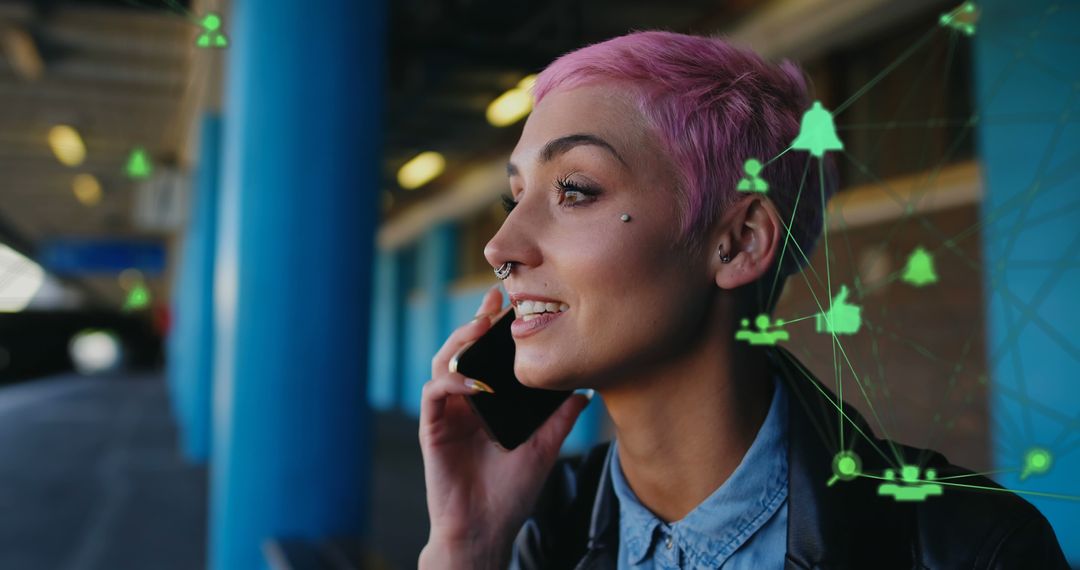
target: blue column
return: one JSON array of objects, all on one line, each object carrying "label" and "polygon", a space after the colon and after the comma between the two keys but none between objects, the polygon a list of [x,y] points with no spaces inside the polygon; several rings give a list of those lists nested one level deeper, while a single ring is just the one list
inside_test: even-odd
[{"label": "blue column", "polygon": [[420,394],[423,384],[431,377],[431,359],[452,331],[451,310],[448,287],[455,274],[457,260],[456,231],[452,224],[446,223],[431,228],[421,240],[416,251],[414,268],[415,282],[420,294],[407,299],[406,318],[407,338],[403,406],[406,412],[418,417],[420,409]]},{"label": "blue column", "polygon": [[215,337],[214,440],[212,447],[209,568],[216,570],[267,568],[260,549],[265,540],[280,537],[364,536],[368,530],[371,445],[366,395],[374,234],[379,204],[381,82],[383,77],[384,9],[382,2],[349,0],[236,0],[224,30],[231,34],[227,65],[220,212],[215,289]]},{"label": "blue column", "polygon": [[175,319],[176,351],[171,356],[175,361],[182,447],[187,458],[195,462],[205,462],[209,457],[211,416],[210,412],[213,365],[213,304],[214,254],[216,238],[221,119],[217,113],[208,113],[202,118],[198,160],[189,209],[188,225],[184,239],[183,275],[176,292],[177,308]]},{"label": "blue column", "polygon": [[[1019,4],[1005,0],[979,2],[982,13],[974,40],[976,103],[979,115],[978,143],[985,191],[982,209],[985,289],[987,302],[989,371],[992,381],[990,406],[994,459],[997,469],[1023,469],[1026,453],[1033,448],[1045,448],[1053,457],[1050,470],[1020,479],[1021,470],[1003,474],[998,479],[1009,488],[1080,496],[1076,473],[1080,473],[1080,432],[1077,428],[1080,383],[1080,305],[1075,297],[1080,284],[1080,210],[1075,209],[1080,142],[1080,66],[1080,43],[1068,40],[1080,25],[1080,11],[1068,3],[1042,0]],[[1069,539],[1080,535],[1080,512],[1075,501],[1026,495],[1051,521],[1072,565],[1080,564],[1080,542]]]},{"label": "blue column", "polygon": [[399,332],[403,324],[401,320],[402,292],[396,252],[390,251],[380,251],[377,256],[373,302],[371,350],[371,366],[368,399],[374,409],[387,410],[395,408],[398,404],[396,390],[401,375],[398,356],[399,346]]}]

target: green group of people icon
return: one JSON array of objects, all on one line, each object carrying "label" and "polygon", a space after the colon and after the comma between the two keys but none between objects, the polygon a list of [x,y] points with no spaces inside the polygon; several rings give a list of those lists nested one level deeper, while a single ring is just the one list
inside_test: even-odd
[{"label": "green group of people icon", "polygon": [[[789,333],[779,328],[785,324],[783,320],[777,319],[775,323],[771,323],[770,315],[764,314],[759,314],[755,319],[754,323],[758,330],[754,331],[749,329],[749,320],[745,318],[740,320],[740,328],[735,335],[735,339],[746,341],[750,344],[755,346],[766,345],[774,345],[779,341],[785,341],[789,340]],[[770,330],[771,327],[778,327],[774,330]]]},{"label": "green group of people icon", "polygon": [[912,465],[902,465],[899,481],[893,469],[886,469],[884,473],[885,482],[881,483],[878,488],[877,494],[883,496],[892,496],[897,502],[914,502],[923,501],[930,496],[942,495],[943,491],[942,486],[938,483],[933,483],[936,479],[936,469],[926,469],[925,480],[920,481],[919,476],[920,467]]}]

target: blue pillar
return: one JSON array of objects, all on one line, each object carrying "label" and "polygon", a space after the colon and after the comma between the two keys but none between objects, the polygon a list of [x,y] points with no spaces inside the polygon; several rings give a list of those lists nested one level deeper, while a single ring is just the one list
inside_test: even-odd
[{"label": "blue pillar", "polygon": [[406,412],[418,417],[420,409],[420,393],[423,385],[431,377],[431,359],[452,331],[451,310],[448,287],[455,274],[457,261],[456,230],[450,223],[444,223],[430,229],[421,240],[416,251],[414,273],[419,295],[407,299],[406,315],[408,342],[406,357],[403,406]]},{"label": "blue pillar", "polygon": [[183,274],[179,281],[180,287],[176,292],[177,308],[174,333],[176,337],[174,358],[177,381],[176,392],[181,428],[181,441],[184,454],[191,461],[202,463],[209,459],[211,417],[210,412],[213,365],[213,305],[214,253],[216,238],[221,119],[217,113],[208,113],[202,118],[198,160],[189,208],[188,225],[184,238]]},{"label": "blue pillar", "polygon": [[[990,406],[994,460],[997,469],[1022,469],[1025,455],[1031,448],[1045,448],[1053,457],[1050,471],[1020,479],[1020,470],[1001,475],[998,480],[1009,488],[1080,496],[1076,474],[1080,472],[1080,430],[1076,429],[1080,396],[1080,306],[1075,297],[1080,284],[1080,211],[1075,208],[1080,123],[1075,119],[1080,110],[1080,44],[1068,40],[1080,25],[1080,12],[1068,3],[1046,0],[1018,4],[1005,0],[980,1],[981,14],[974,40],[976,103],[979,115],[978,141],[984,182],[983,221],[984,276],[987,303],[989,371],[992,379]],[[1072,565],[1080,564],[1080,535],[1080,512],[1075,501],[1025,495],[1050,519]]]},{"label": "blue pillar", "polygon": [[227,64],[220,213],[215,289],[215,336],[214,441],[212,445],[209,567],[214,570],[267,568],[260,547],[267,539],[367,535],[372,446],[366,397],[374,234],[378,209],[384,33],[384,4],[353,0],[236,0],[224,31],[231,33]]},{"label": "blue pillar", "polygon": [[396,252],[390,251],[380,251],[377,256],[373,302],[372,334],[371,343],[371,366],[368,399],[374,409],[387,410],[395,408],[398,404],[396,390],[401,375],[398,356],[399,344],[399,332],[403,324],[401,320],[402,295],[400,275]]}]

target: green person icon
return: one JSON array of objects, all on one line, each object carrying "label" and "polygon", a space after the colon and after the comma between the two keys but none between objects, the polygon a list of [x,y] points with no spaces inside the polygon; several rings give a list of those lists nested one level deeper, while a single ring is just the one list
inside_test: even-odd
[{"label": "green person icon", "polygon": [[802,118],[800,132],[790,147],[795,150],[807,150],[814,156],[820,158],[824,156],[824,152],[828,150],[840,150],[844,148],[842,141],[837,136],[832,114],[822,106],[821,102],[815,100],[811,108],[805,112]]},{"label": "green person icon", "polygon": [[211,47],[218,48],[223,48],[228,46],[228,40],[224,33],[220,32],[221,23],[221,19],[218,14],[211,12],[206,14],[200,22],[203,31],[196,40],[197,47],[207,48]]},{"label": "green person icon", "polygon": [[918,246],[909,256],[902,279],[904,281],[917,287],[921,287],[925,285],[937,282],[938,278],[934,268],[933,256],[922,247]]},{"label": "green person icon", "polygon": [[740,179],[737,185],[737,190],[743,192],[758,192],[762,193],[767,192],[769,187],[767,182],[759,176],[763,166],[757,159],[751,158],[744,163],[744,170],[747,176]]},{"label": "green person icon", "polygon": [[816,331],[834,334],[856,334],[861,326],[861,307],[847,302],[848,292],[846,285],[841,285],[840,291],[833,300],[831,308],[815,315],[815,325]]}]

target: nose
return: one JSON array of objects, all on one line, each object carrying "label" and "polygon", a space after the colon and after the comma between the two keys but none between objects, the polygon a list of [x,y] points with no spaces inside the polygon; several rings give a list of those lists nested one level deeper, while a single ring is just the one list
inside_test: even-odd
[{"label": "nose", "polygon": [[504,221],[497,232],[487,243],[484,248],[484,257],[494,269],[508,262],[514,262],[516,271],[520,266],[535,266],[539,261],[539,255],[536,245],[535,236],[523,204],[519,204]]}]

